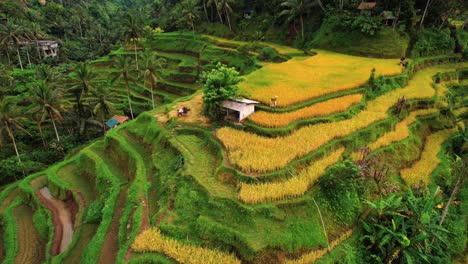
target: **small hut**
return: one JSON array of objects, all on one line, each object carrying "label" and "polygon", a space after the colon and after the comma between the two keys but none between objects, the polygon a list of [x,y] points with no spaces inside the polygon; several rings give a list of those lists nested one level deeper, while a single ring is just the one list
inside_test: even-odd
[{"label": "small hut", "polygon": [[369,15],[371,15],[372,11],[376,6],[376,2],[361,2],[359,6],[358,5],[358,10],[360,10],[362,14]]},{"label": "small hut", "polygon": [[123,116],[115,115],[105,123],[108,128],[113,128],[128,121],[130,119],[126,116]]},{"label": "small hut", "polygon": [[255,105],[259,103],[260,102],[252,100],[241,98],[234,98],[236,99],[232,99],[224,101],[222,105],[223,109],[226,110],[226,114],[225,119],[233,121],[240,122],[255,112]]},{"label": "small hut", "polygon": [[381,16],[385,25],[392,25],[396,22],[397,18],[398,17],[394,15],[392,11],[383,11],[380,16]]},{"label": "small hut", "polygon": [[58,53],[58,45],[57,41],[47,40],[38,40],[36,43],[38,47],[41,52],[41,55],[46,58],[52,57],[56,57]]}]

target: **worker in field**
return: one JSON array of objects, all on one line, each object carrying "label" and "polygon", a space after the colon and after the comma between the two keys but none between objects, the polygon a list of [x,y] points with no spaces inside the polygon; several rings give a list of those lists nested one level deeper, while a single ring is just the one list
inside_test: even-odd
[{"label": "worker in field", "polygon": [[407,67],[408,63],[405,57],[403,57],[400,59],[400,63],[399,63],[402,67],[404,69]]},{"label": "worker in field", "polygon": [[278,97],[277,95],[271,98],[271,102],[270,106],[276,108],[277,106],[277,101]]}]

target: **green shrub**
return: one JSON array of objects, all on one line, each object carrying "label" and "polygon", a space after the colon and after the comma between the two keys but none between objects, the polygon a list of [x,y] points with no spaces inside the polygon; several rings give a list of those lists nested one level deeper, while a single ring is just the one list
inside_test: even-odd
[{"label": "green shrub", "polygon": [[417,37],[417,42],[415,43],[411,52],[411,56],[414,58],[428,56],[440,55],[453,53],[455,46],[455,41],[451,37],[449,29],[438,30],[440,29],[430,28],[432,29],[424,29],[418,32]]},{"label": "green shrub", "polygon": [[41,238],[45,239],[48,237],[49,231],[48,220],[48,216],[44,209],[41,208],[41,209],[36,210],[36,211],[33,216],[33,222],[35,226],[36,229],[41,237]]},{"label": "green shrub", "polygon": [[104,206],[104,204],[99,200],[94,200],[90,205],[87,211],[85,219],[85,223],[99,223],[102,219],[102,210]]},{"label": "green shrub", "polygon": [[363,188],[360,183],[361,179],[359,174],[360,170],[359,167],[354,164],[349,160],[345,160],[332,166],[317,182],[321,193],[324,197],[330,208],[336,215],[338,222],[348,224],[355,220],[361,209],[361,203],[360,198]]},{"label": "green shrub", "polygon": [[275,61],[279,59],[280,57],[277,51],[269,47],[265,47],[261,49],[261,52],[259,56],[259,59],[265,61]]}]

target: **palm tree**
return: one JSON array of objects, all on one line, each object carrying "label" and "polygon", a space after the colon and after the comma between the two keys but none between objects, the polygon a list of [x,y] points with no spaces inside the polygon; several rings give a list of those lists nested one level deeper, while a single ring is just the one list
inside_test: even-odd
[{"label": "palm tree", "polygon": [[207,6],[215,6],[215,8],[216,10],[221,23],[224,24],[221,13],[221,9],[219,8],[220,4],[219,5],[220,0],[208,0],[207,2]]},{"label": "palm tree", "polygon": [[167,62],[164,58],[159,58],[149,51],[144,53],[144,60],[142,68],[143,72],[144,82],[144,86],[146,89],[146,83],[149,82],[150,84],[151,90],[151,94],[152,108],[155,109],[154,96],[154,90],[156,87],[158,80],[160,77],[157,72],[158,69],[162,69],[163,67]]},{"label": "palm tree", "polygon": [[198,0],[186,0],[181,3],[181,8],[182,16],[185,20],[185,22],[189,25],[193,32],[194,35],[195,33],[195,23],[194,23],[199,17],[199,7],[197,1]]},{"label": "palm tree", "polygon": [[19,112],[17,108],[13,97],[4,97],[0,102],[0,146],[3,138],[3,132],[7,134],[13,144],[15,152],[17,156],[19,163],[21,163],[21,160],[16,143],[14,135],[13,130],[14,129],[25,132],[29,135],[32,135],[24,129],[20,122],[24,120],[24,118],[18,116]]},{"label": "palm tree", "polygon": [[93,114],[99,118],[102,121],[103,133],[105,133],[106,129],[105,121],[111,116],[114,111],[114,105],[113,101],[116,99],[116,94],[110,89],[111,85],[108,83],[102,83],[95,86],[95,88],[91,90],[92,97],[88,98],[94,105],[93,110]]},{"label": "palm tree", "polygon": [[61,114],[62,109],[61,104],[62,94],[62,90],[58,88],[53,84],[47,82],[41,79],[34,87],[33,85],[31,100],[35,106],[31,109],[31,112],[36,113],[40,113],[41,117],[38,124],[42,124],[46,120],[47,116],[51,119],[54,129],[56,136],[57,141],[60,142],[60,138],[57,129],[56,125],[55,120],[61,121],[63,118]]},{"label": "palm tree", "polygon": [[61,86],[60,83],[61,83],[62,75],[55,71],[50,66],[50,65],[45,64],[41,64],[36,67],[35,71],[36,77],[38,80],[42,80],[47,83],[53,84],[57,86]]},{"label": "palm tree", "polygon": [[137,43],[138,39],[143,33],[143,28],[140,24],[138,19],[136,19],[134,15],[130,14],[127,14],[123,27],[124,31],[125,38],[129,41],[133,41],[134,47],[135,58],[135,62],[137,70],[138,70],[138,62],[137,47]]},{"label": "palm tree", "polygon": [[230,13],[232,13],[231,3],[232,5],[234,2],[234,0],[218,0],[218,7],[224,14],[227,20],[229,28],[232,32],[232,28],[230,18]]},{"label": "palm tree", "polygon": [[72,80],[73,84],[71,88],[76,89],[80,92],[80,98],[81,98],[85,95],[87,95],[89,91],[92,87],[97,75],[93,70],[89,64],[85,62],[82,62],[78,63],[72,75]]},{"label": "palm tree", "polygon": [[301,36],[303,43],[305,38],[304,35],[304,16],[310,9],[313,5],[317,4],[317,2],[316,1],[312,2],[311,0],[285,0],[285,1],[281,3],[281,5],[284,9],[280,14],[280,16],[287,16],[287,22],[289,22],[295,20],[298,16],[300,21],[301,27]]},{"label": "palm tree", "polygon": [[16,24],[12,21],[10,21],[5,24],[0,24],[0,43],[3,47],[7,48],[7,55],[8,53],[8,49],[11,43],[15,44],[19,63],[22,70],[23,66],[19,50],[20,43],[27,40],[31,40],[32,36],[22,24],[24,23],[20,23]]},{"label": "palm tree", "polygon": [[135,70],[131,68],[129,59],[127,57],[123,56],[118,56],[113,62],[113,66],[117,71],[113,73],[114,77],[113,76],[112,82],[115,82],[117,80],[123,80],[125,83],[126,87],[127,95],[131,117],[133,120],[134,118],[133,111],[132,107],[130,90],[129,81],[133,81],[131,77],[131,74],[135,73]]}]

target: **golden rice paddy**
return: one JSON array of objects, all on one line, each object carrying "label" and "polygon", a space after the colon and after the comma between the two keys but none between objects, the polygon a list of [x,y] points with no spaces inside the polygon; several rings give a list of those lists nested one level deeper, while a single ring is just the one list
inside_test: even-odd
[{"label": "golden rice paddy", "polygon": [[254,114],[249,117],[249,120],[259,125],[267,127],[280,127],[285,126],[295,121],[308,118],[328,115],[344,111],[352,105],[360,103],[362,99],[362,94],[354,94],[345,96],[328,100],[327,101],[318,103],[311,106],[300,109],[296,111],[284,113],[274,113],[262,111],[255,112]]},{"label": "golden rice paddy", "polygon": [[181,242],[163,237],[158,229],[153,228],[145,231],[136,238],[132,245],[132,249],[137,252],[159,252],[164,254],[175,260],[179,263],[196,264],[216,264],[220,263],[233,264],[238,264],[242,263],[234,256],[217,250],[208,249],[196,246],[183,244]]},{"label": "golden rice paddy", "polygon": [[449,66],[435,67],[423,70],[415,74],[413,78],[405,88],[394,90],[367,103],[367,109],[359,113],[351,119],[336,122],[313,125],[301,128],[284,137],[270,138],[259,136],[255,134],[237,130],[232,128],[224,127],[216,131],[217,136],[228,150],[229,159],[232,164],[247,172],[267,172],[282,168],[291,161],[315,150],[334,139],[343,137],[366,127],[375,122],[387,118],[387,112],[398,100],[402,95],[409,99],[430,98],[435,95],[435,91],[432,86],[432,76],[437,72],[450,70]]},{"label": "golden rice paddy", "polygon": [[430,176],[440,162],[439,158],[437,157],[442,147],[442,143],[444,142],[456,132],[455,128],[450,130],[443,130],[435,133],[428,136],[426,140],[425,146],[422,152],[420,159],[412,166],[408,168],[401,170],[401,175],[403,179],[407,184],[412,186],[417,185],[422,181],[427,185],[429,181]]},{"label": "golden rice paddy", "polygon": [[420,110],[412,112],[404,119],[400,122],[395,125],[395,130],[385,134],[381,137],[375,142],[369,145],[370,150],[374,150],[389,145],[394,142],[402,141],[408,137],[410,132],[408,127],[411,123],[415,122],[418,116],[422,116],[432,114],[439,111],[435,109],[423,109],[425,110]]},{"label": "golden rice paddy", "polygon": [[259,203],[285,199],[286,198],[297,197],[302,196],[325,171],[327,167],[337,162],[345,150],[343,147],[339,149],[331,152],[302,171],[297,175],[285,181],[281,182],[254,184],[241,183],[240,188],[239,199],[246,203],[254,204]]},{"label": "golden rice paddy", "polygon": [[328,51],[318,50],[318,54],[310,57],[295,57],[286,62],[277,64],[269,64],[258,70],[246,76],[244,81],[239,86],[245,95],[269,105],[271,97],[278,96],[277,104],[281,107],[288,106],[316,98],[328,94],[351,89],[358,87],[366,83],[369,79],[372,69],[375,68],[377,75],[398,75],[402,70],[396,59],[382,59],[366,58],[348,55],[340,54]]}]

